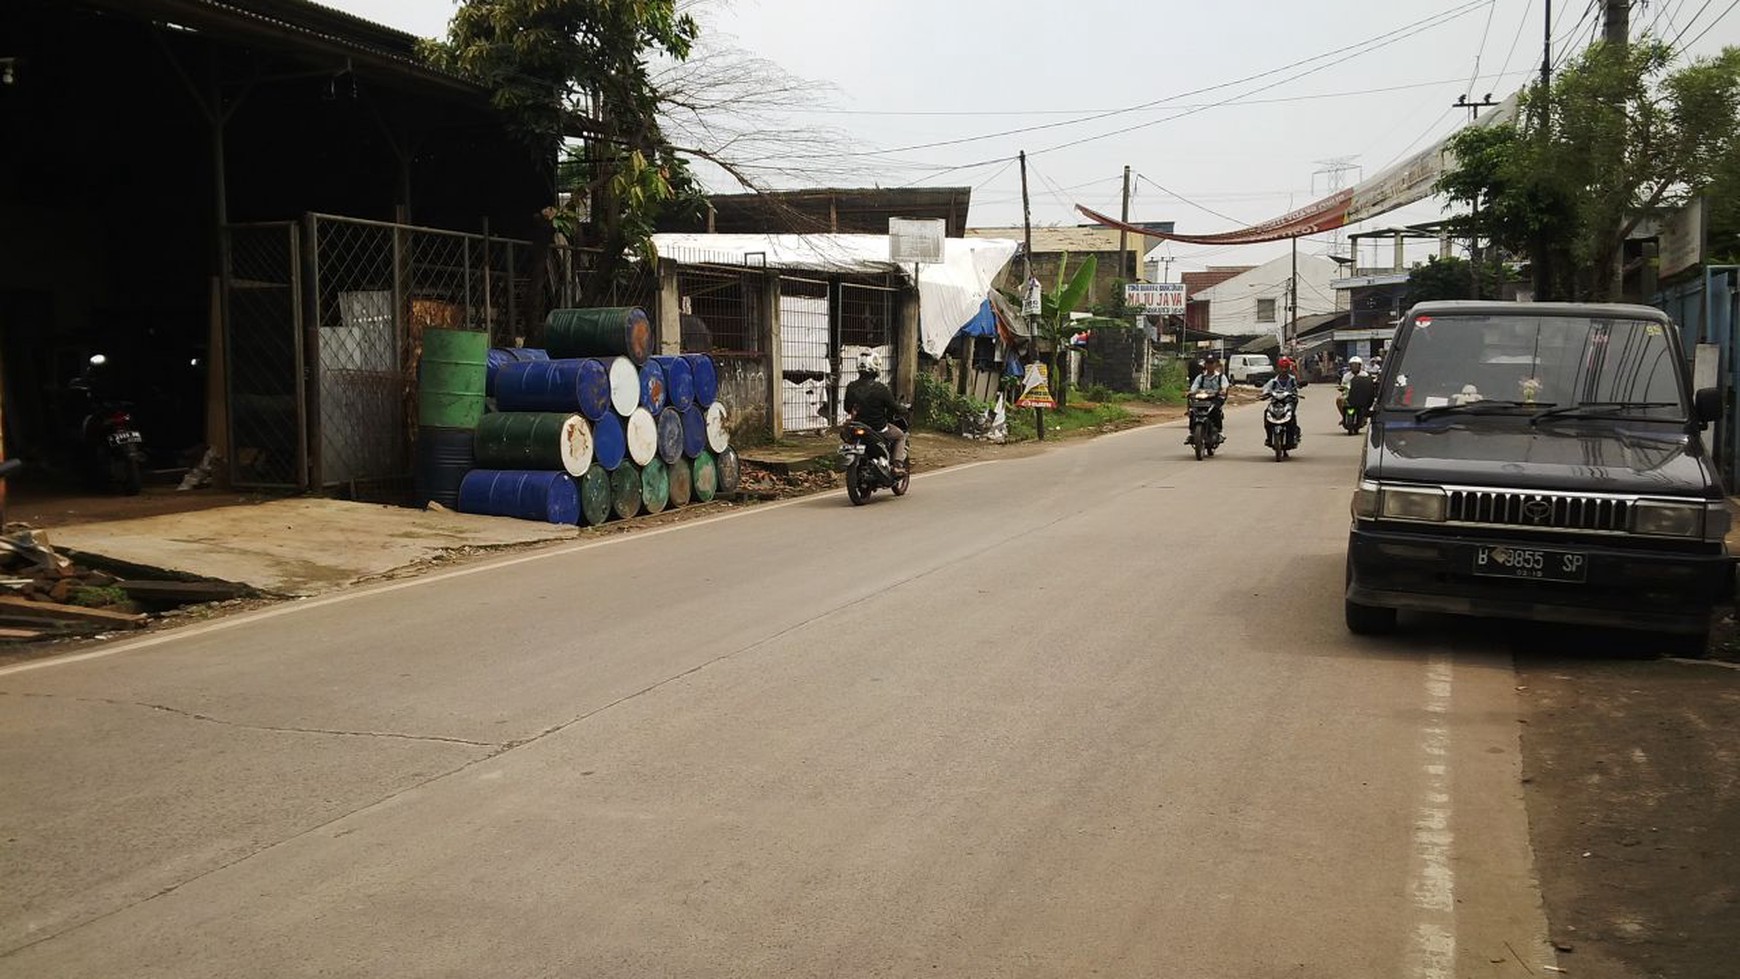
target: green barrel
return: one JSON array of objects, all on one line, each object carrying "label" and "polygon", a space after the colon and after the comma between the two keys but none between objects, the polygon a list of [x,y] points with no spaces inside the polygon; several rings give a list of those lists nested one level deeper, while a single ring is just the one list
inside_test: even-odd
[{"label": "green barrel", "polygon": [[669,479],[667,466],[660,459],[654,458],[641,470],[641,495],[646,511],[650,514],[661,513],[669,504]]},{"label": "green barrel", "polygon": [[704,451],[692,461],[692,497],[694,501],[703,503],[711,501],[716,494],[718,487],[718,475],[715,459],[710,452]]},{"label": "green barrel", "polygon": [[657,339],[646,313],[636,306],[580,309],[556,309],[547,314],[545,328],[545,346],[552,359],[621,356],[627,357],[638,367],[645,364],[654,351]]},{"label": "green barrel", "polygon": [[554,412],[496,412],[485,415],[478,423],[475,431],[474,454],[477,469],[564,471],[573,476],[582,476],[588,471],[593,455],[591,428],[579,414]]},{"label": "green barrel", "polygon": [[640,472],[633,465],[621,465],[611,473],[612,509],[616,516],[625,519],[638,515],[642,503]]},{"label": "green barrel", "polygon": [[430,328],[424,331],[419,383],[419,420],[421,426],[466,429],[475,428],[484,414],[489,338],[485,333]]},{"label": "green barrel", "polygon": [[667,467],[669,490],[669,502],[672,507],[680,507],[688,505],[692,501],[693,483],[693,475],[692,464],[687,460],[682,460]]},{"label": "green barrel", "polygon": [[613,501],[613,490],[610,473],[601,467],[594,466],[589,468],[584,476],[577,481],[580,498],[582,523],[588,526],[595,526],[603,523],[610,518]]}]

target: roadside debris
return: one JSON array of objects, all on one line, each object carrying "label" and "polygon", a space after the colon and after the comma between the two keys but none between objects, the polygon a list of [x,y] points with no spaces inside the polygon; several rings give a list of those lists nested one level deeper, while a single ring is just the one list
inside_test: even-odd
[{"label": "roadside debris", "polygon": [[229,582],[130,580],[79,563],[53,547],[46,532],[15,524],[0,536],[0,643],[81,636],[146,626],[150,619],[146,610],[241,597],[249,589]]}]

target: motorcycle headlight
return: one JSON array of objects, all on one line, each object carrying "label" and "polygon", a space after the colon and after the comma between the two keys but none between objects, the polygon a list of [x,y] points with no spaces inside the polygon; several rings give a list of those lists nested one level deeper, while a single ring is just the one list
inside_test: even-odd
[{"label": "motorcycle headlight", "polygon": [[1643,500],[1632,506],[1631,516],[1632,532],[1641,535],[1671,537],[1698,537],[1704,535],[1706,510],[1705,505],[1660,501]]},{"label": "motorcycle headlight", "polygon": [[1427,522],[1443,522],[1446,517],[1446,495],[1440,487],[1384,487],[1380,495],[1380,511],[1383,518],[1404,521]]}]

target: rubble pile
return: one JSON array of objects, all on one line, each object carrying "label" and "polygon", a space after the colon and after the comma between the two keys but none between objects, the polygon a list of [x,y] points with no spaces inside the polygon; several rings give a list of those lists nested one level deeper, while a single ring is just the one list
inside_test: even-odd
[{"label": "rubble pile", "polygon": [[796,469],[782,472],[743,461],[738,495],[744,498],[766,500],[780,499],[804,495],[841,486],[841,474],[831,469]]}]

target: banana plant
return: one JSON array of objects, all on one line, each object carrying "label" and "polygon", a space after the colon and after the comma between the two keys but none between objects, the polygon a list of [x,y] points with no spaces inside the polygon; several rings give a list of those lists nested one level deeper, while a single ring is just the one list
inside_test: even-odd
[{"label": "banana plant", "polygon": [[1062,354],[1075,330],[1070,315],[1081,308],[1087,297],[1097,270],[1097,257],[1088,255],[1077,268],[1073,276],[1067,276],[1070,255],[1066,251],[1060,258],[1055,289],[1042,295],[1041,329],[1052,344],[1049,367],[1051,387],[1060,409],[1067,404],[1068,386],[1067,369],[1060,371],[1060,362],[1065,363]]}]

